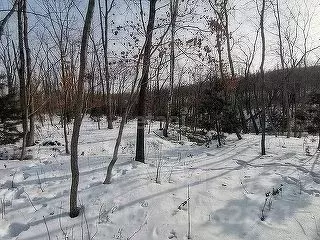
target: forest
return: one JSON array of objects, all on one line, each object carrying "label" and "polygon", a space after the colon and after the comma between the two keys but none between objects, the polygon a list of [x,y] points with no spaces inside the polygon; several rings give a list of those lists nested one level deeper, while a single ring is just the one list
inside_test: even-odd
[{"label": "forest", "polygon": [[[320,164],[319,160],[320,142],[320,31],[319,2],[315,0],[100,0],[5,0],[0,3],[0,158],[2,179],[0,191],[2,218],[0,237],[7,239],[56,239],[228,239],[229,234],[234,234],[234,239],[275,239],[275,231],[260,229],[254,232],[246,225],[286,221],[276,215],[276,204],[298,222],[306,239],[320,239],[320,220],[315,217],[298,221],[292,208],[305,204],[314,211],[319,201]],[[250,206],[247,213],[241,213],[241,217],[250,216],[244,228],[240,219],[228,221],[234,213],[224,209],[221,216],[209,213],[209,221],[212,226],[221,224],[219,233],[204,227],[199,216],[192,219],[200,201],[203,206],[200,212],[208,210],[208,203],[203,203],[201,184],[212,194],[208,202],[216,204],[215,196],[221,189],[213,186],[216,177],[224,177],[219,186],[229,187],[224,178],[229,168],[239,175],[230,175],[230,186],[237,185],[246,197],[239,205]],[[167,194],[182,190],[177,201],[174,196],[171,200],[180,207],[171,216],[185,214],[185,228],[176,220],[167,228],[158,226],[151,230],[149,220],[157,225],[163,216],[159,213],[155,219],[151,220],[156,207],[146,201]],[[40,222],[25,219],[28,223],[17,223],[16,208],[30,207],[29,214]],[[285,190],[308,195],[286,209]],[[122,199],[112,202],[111,198],[132,190],[137,192],[130,197],[137,200],[124,204]],[[228,189],[224,202],[233,201],[232,189]],[[62,199],[50,205],[46,200],[51,195]],[[100,179],[96,182],[95,177],[82,181],[90,171]],[[294,232],[295,238],[286,233],[282,239],[302,239]],[[122,186],[121,181],[131,184],[141,183],[136,187]],[[69,218],[73,219],[64,230],[62,222]],[[32,228],[41,229],[42,235],[33,235]],[[311,221],[313,227],[302,226],[303,221]],[[61,183],[63,191],[56,192],[55,187]],[[295,228],[290,222],[286,224],[288,231]],[[39,190],[33,192],[27,181]],[[139,198],[149,191],[154,195]],[[264,170],[272,172],[263,179]],[[168,206],[163,206],[162,211],[173,210]],[[82,233],[72,233],[79,226]],[[293,167],[297,176],[289,175]],[[87,201],[98,206],[91,209]],[[107,201],[102,197],[111,191]],[[100,224],[111,224],[101,230]],[[202,153],[207,156],[201,163]],[[146,211],[141,212],[134,203]],[[157,184],[148,188],[150,182]],[[251,197],[251,206],[247,201]]]}]

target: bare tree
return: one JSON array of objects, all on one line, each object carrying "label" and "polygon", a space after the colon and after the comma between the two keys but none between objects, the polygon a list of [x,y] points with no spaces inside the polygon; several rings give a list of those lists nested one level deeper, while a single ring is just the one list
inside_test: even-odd
[{"label": "bare tree", "polygon": [[20,104],[22,112],[22,117],[23,137],[22,148],[20,158],[20,160],[23,160],[25,156],[27,138],[28,130],[28,114],[27,95],[26,82],[25,69],[26,59],[25,61],[24,42],[24,32],[23,15],[23,11],[25,3],[25,0],[19,0],[18,3],[18,40],[19,58],[19,62],[18,71],[20,86]]},{"label": "bare tree", "polygon": [[136,102],[136,95],[135,97],[136,88],[139,87],[138,83],[139,69],[142,57],[142,54],[140,53],[136,64],[135,71],[135,75],[128,101],[126,106],[122,114],[122,118],[120,124],[118,134],[115,145],[112,159],[108,166],[107,173],[106,177],[104,181],[104,184],[110,184],[111,182],[112,174],[112,170],[118,158],[118,151],[121,143],[124,127],[129,113],[132,107]]},{"label": "bare tree", "polygon": [[31,53],[29,45],[28,32],[28,20],[27,11],[26,0],[23,0],[23,9],[24,29],[23,27],[24,33],[24,45],[26,57],[26,80],[27,102],[27,106],[29,109],[29,130],[27,134],[26,145],[28,147],[34,145],[34,134],[35,128],[34,123],[35,125],[34,112],[34,103],[33,98],[31,93],[32,89],[32,78],[31,80],[32,74],[31,57]]},{"label": "bare tree", "polygon": [[72,180],[70,194],[70,218],[77,217],[79,214],[79,209],[77,206],[77,201],[79,178],[78,155],[78,144],[80,129],[82,121],[82,114],[84,98],[84,87],[85,75],[87,63],[87,54],[88,42],[90,33],[90,29],[93,15],[95,4],[95,0],[89,0],[86,16],[84,24],[81,43],[80,58],[80,63],[78,80],[77,89],[77,93],[75,105],[75,117],[71,142],[71,166]]},{"label": "bare tree", "polygon": [[169,99],[167,107],[166,122],[163,131],[163,136],[168,137],[168,130],[171,113],[173,101],[173,94],[174,82],[175,62],[175,38],[176,24],[176,20],[178,12],[178,8],[179,0],[171,0],[170,3],[171,23],[171,30],[170,51],[170,88]]},{"label": "bare tree", "polygon": [[146,98],[148,82],[149,74],[150,62],[152,42],[152,38],[154,27],[156,8],[155,8],[157,0],[150,0],[149,13],[149,18],[147,27],[143,58],[143,65],[141,81],[139,96],[138,101],[138,107],[137,112],[138,116],[137,125],[136,153],[135,160],[143,163],[145,162],[144,145],[144,140],[145,118]]},{"label": "bare tree", "polygon": [[264,22],[265,14],[266,0],[262,0],[262,7],[260,13],[259,11],[260,17],[260,25],[261,39],[262,49],[261,56],[260,73],[260,77],[262,85],[262,90],[261,88],[262,96],[262,108],[261,121],[262,127],[261,125],[262,130],[261,147],[261,154],[264,155],[266,154],[265,144],[266,126],[266,116],[265,95],[265,83],[264,66],[265,60],[266,44],[265,35]]},{"label": "bare tree", "polygon": [[[108,0],[105,0],[105,7],[104,20],[102,15],[101,0],[98,0],[99,7],[100,25],[102,38],[102,42],[104,54],[104,66],[105,70],[106,88],[106,98],[104,99],[106,106],[106,110],[108,126],[108,130],[113,128],[112,119],[111,100],[110,79],[109,67],[108,48],[108,26],[109,16],[110,12],[114,6],[115,1],[113,0],[111,2],[109,7],[108,4]],[[103,25],[103,21],[104,21],[104,27]]]}]

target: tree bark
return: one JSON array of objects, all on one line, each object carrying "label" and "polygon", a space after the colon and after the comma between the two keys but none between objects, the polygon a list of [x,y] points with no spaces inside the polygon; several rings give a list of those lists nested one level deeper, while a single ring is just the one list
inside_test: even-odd
[{"label": "tree bark", "polygon": [[20,160],[23,160],[25,156],[28,128],[28,116],[27,95],[26,85],[25,66],[24,41],[23,34],[23,14],[22,14],[25,2],[25,0],[19,0],[18,3],[18,37],[19,59],[19,63],[18,72],[20,84],[20,103],[22,114],[22,119],[23,137],[22,148],[20,158]]},{"label": "tree bark", "polygon": [[24,28],[24,43],[26,58],[26,87],[27,97],[26,95],[27,102],[27,106],[29,109],[29,120],[30,126],[27,135],[26,147],[28,147],[34,145],[34,129],[35,131],[34,122],[35,124],[33,111],[34,107],[33,104],[34,102],[32,98],[32,81],[31,76],[32,78],[31,61],[31,53],[29,45],[28,34],[28,21],[26,4],[26,0],[24,0],[23,3],[23,8]]},{"label": "tree bark", "polygon": [[108,0],[105,0],[105,10],[104,23],[104,27],[103,24],[103,18],[101,10],[101,4],[100,0],[98,1],[99,7],[100,25],[102,37],[102,42],[104,54],[105,75],[106,83],[106,99],[105,97],[106,103],[106,111],[107,117],[108,129],[113,129],[112,117],[111,102],[110,78],[109,68],[108,49],[108,25],[109,13],[113,5],[114,1],[115,0],[112,0],[110,8],[108,10]]},{"label": "tree bark", "polygon": [[155,17],[155,12],[156,12],[155,8],[157,0],[150,0],[149,18],[148,23],[144,50],[143,63],[143,67],[141,81],[139,96],[138,101],[138,107],[137,111],[138,115],[137,126],[136,152],[135,160],[143,163],[145,162],[144,145],[144,138],[145,118],[146,96],[147,90],[149,73],[150,63],[151,52],[152,40],[152,36],[154,27]]},{"label": "tree bark", "polygon": [[220,125],[218,119],[216,119],[216,124],[215,122],[216,126],[217,136],[218,143],[218,147],[221,147],[222,145],[221,138]]},{"label": "tree bark", "polygon": [[167,107],[166,120],[165,125],[163,131],[163,135],[164,137],[168,137],[168,130],[171,114],[172,107],[173,101],[173,95],[174,81],[175,61],[175,31],[176,21],[178,9],[179,0],[171,0],[170,2],[171,22],[171,30],[170,51],[170,86],[169,99]]},{"label": "tree bark", "polygon": [[95,0],[89,0],[85,21],[83,29],[81,44],[80,57],[80,63],[78,81],[77,88],[77,92],[75,106],[75,117],[74,121],[72,137],[71,142],[71,166],[72,180],[70,194],[70,212],[69,214],[71,218],[79,216],[79,209],[77,206],[77,200],[79,179],[78,156],[78,144],[80,129],[82,121],[82,113],[84,97],[84,84],[86,68],[88,42],[93,13],[94,12]]},{"label": "tree bark", "polygon": [[266,115],[265,96],[265,79],[264,72],[265,52],[265,46],[266,44],[265,39],[264,24],[264,20],[265,10],[266,0],[262,0],[262,8],[260,14],[260,24],[261,36],[262,48],[262,52],[260,70],[260,77],[262,84],[262,90],[261,88],[262,94],[262,108],[261,121],[262,127],[261,125],[262,130],[261,147],[261,154],[264,155],[266,154],[265,144],[266,124]]},{"label": "tree bark", "polygon": [[116,140],[116,142],[114,150],[112,159],[108,166],[107,170],[107,174],[105,180],[104,179],[104,184],[110,184],[111,182],[112,174],[112,170],[118,158],[118,152],[121,142],[123,132],[126,121],[128,114],[128,109],[126,109],[123,114],[122,117],[119,129],[118,136]]},{"label": "tree bark", "polygon": [[[63,123],[64,139],[65,143],[65,150],[66,154],[69,154],[70,153],[69,149],[68,134],[67,127],[68,129],[68,116],[67,118],[68,110],[68,90],[69,88],[68,83],[69,85],[68,80],[65,63],[65,49],[61,46],[59,46],[60,50],[60,54],[61,68],[62,76],[63,96],[64,100],[63,113],[62,119]],[[62,38],[60,42],[62,43]]]}]

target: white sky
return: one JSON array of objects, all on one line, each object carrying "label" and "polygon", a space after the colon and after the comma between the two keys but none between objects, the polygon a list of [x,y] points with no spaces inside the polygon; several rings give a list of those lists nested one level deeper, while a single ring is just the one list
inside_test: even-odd
[{"label": "white sky", "polygon": [[[231,5],[236,6],[230,19],[231,23],[231,31],[233,31],[233,39],[236,43],[233,49],[233,56],[236,61],[243,58],[243,54],[239,50],[239,44],[245,50],[247,46],[252,47],[256,30],[259,23],[259,19],[254,1],[248,0],[232,0]],[[283,32],[287,28],[293,31],[295,26],[294,21],[288,9],[292,10],[292,15],[296,16],[300,26],[302,27],[308,12],[311,17],[309,37],[307,43],[307,48],[310,49],[320,45],[320,16],[318,13],[320,9],[320,2],[317,0],[280,0],[281,8],[284,16],[282,16]],[[266,27],[267,49],[266,68],[275,68],[279,62],[279,58],[276,52],[278,39],[276,33],[274,18],[270,4],[266,14]],[[138,9],[132,1],[127,0],[128,4],[124,4],[124,1],[115,1],[117,5],[112,12],[112,17],[116,24],[125,24],[126,21],[136,21],[140,19],[136,16]],[[122,51],[127,47],[122,44],[130,40],[125,34],[112,35],[113,40],[116,44],[114,50]],[[29,7],[40,13],[43,13],[39,5],[42,0],[28,0]],[[300,28],[298,30],[298,46],[295,50],[297,54],[297,58],[301,57],[302,39],[302,32]],[[316,50],[307,56],[311,64],[320,57],[320,51]],[[197,10],[198,16],[205,15],[211,16],[210,8],[199,7]],[[39,23],[34,17],[30,16],[30,29],[34,30],[39,27]],[[185,31],[179,31],[176,35],[183,40],[192,36],[193,33],[188,33]],[[12,1],[6,0],[0,0],[0,9],[8,9]],[[194,22],[186,23],[189,25],[196,25],[204,29],[208,28],[202,22],[196,22],[200,19],[195,17]],[[260,58],[259,54],[261,50],[258,46],[253,68],[257,69],[259,64]],[[10,29],[15,32],[15,24],[16,18],[14,17],[10,22]],[[98,11],[95,11],[95,19],[94,28],[98,29]],[[82,6],[80,6],[81,11],[85,12],[87,1],[80,1]],[[79,26],[79,35],[83,20],[79,18],[77,22]],[[161,0],[157,6],[162,5],[169,1]],[[207,0],[199,0],[199,6],[204,2]],[[240,72],[241,66],[236,64],[236,67]],[[207,44],[215,45],[214,40]],[[37,41],[33,41],[33,46],[36,47]],[[4,16],[4,12],[0,12],[0,17]],[[159,31],[155,33],[155,37],[159,36]],[[260,37],[257,42],[260,46]],[[145,21],[148,19],[146,15]],[[110,43],[112,48],[112,40]]]}]

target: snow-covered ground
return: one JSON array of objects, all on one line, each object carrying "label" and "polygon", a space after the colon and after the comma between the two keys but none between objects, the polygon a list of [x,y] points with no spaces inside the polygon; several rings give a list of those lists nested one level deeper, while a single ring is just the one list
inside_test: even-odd
[{"label": "snow-covered ground", "polygon": [[[33,156],[33,160],[1,160],[0,165],[0,192],[2,215],[0,221],[0,239],[38,240],[51,239],[97,239],[110,240],[115,239],[126,240],[131,239],[144,240],[187,239],[188,229],[188,211],[186,206],[178,207],[187,200],[188,185],[190,190],[190,212],[191,238],[196,240],[235,239],[269,240],[274,239],[320,239],[320,165],[319,154],[316,150],[318,138],[310,136],[302,139],[267,136],[267,156],[260,157],[260,136],[244,135],[244,139],[239,141],[232,135],[227,136],[226,143],[222,148],[217,148],[215,142],[208,147],[185,141],[181,143],[171,142],[158,137],[153,131],[157,131],[158,124],[152,124],[150,135],[146,133],[146,164],[134,163],[136,122],[132,121],[126,126],[117,164],[114,169],[113,182],[109,185],[103,185],[107,165],[111,158],[118,130],[118,125],[112,130],[107,129],[104,123],[99,131],[96,123],[86,119],[83,124],[79,147],[80,180],[79,191],[79,203],[82,207],[81,215],[73,219],[68,217],[70,178],[70,157],[64,154],[64,146],[41,146],[47,140],[63,142],[63,132],[59,125],[53,127],[48,123],[43,127],[38,129],[39,144],[31,148],[28,154]],[[159,160],[161,161],[161,184],[155,183],[156,171]],[[271,195],[268,199],[264,212],[265,220],[261,222],[262,210],[269,190]],[[1,146],[1,152],[5,149],[11,154],[14,146]],[[283,188],[278,194],[272,195],[272,189]],[[308,147],[310,154],[305,154]]]}]

